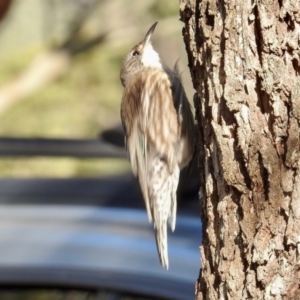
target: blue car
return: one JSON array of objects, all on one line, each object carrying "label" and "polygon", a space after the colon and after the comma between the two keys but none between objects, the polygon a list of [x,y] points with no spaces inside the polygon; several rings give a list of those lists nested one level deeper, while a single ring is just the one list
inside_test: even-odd
[{"label": "blue car", "polygon": [[[0,214],[0,300],[25,299],[79,299],[194,299],[195,283],[199,273],[200,263],[201,224],[198,215],[178,214],[175,233],[169,232],[168,237],[170,267],[168,271],[162,268],[159,262],[152,225],[148,221],[145,209],[118,207],[112,207],[90,203],[74,204],[69,200],[51,203],[51,197],[57,198],[60,193],[66,193],[61,187],[51,194],[46,201],[39,201],[30,191],[30,181],[2,180],[0,184],[1,195]],[[42,180],[38,186],[48,186],[51,191],[51,183]],[[30,203],[25,197],[36,199]],[[22,195],[25,200],[21,201],[18,196]]]},{"label": "blue car", "polygon": [[[195,299],[195,283],[198,277],[200,266],[200,250],[202,232],[197,195],[198,186],[192,183],[197,176],[191,176],[192,180],[179,184],[178,195],[179,203],[175,233],[168,233],[169,271],[163,269],[159,262],[155,241],[153,225],[149,224],[141,194],[137,182],[132,175],[126,174],[117,176],[97,178],[0,178],[0,300],[94,300],[173,299],[178,300]],[[94,157],[106,157],[125,158],[125,153],[122,143],[119,147],[99,141],[92,141],[1,138],[0,143],[0,156],[51,156]],[[123,140],[123,136],[119,132],[119,140]]]}]

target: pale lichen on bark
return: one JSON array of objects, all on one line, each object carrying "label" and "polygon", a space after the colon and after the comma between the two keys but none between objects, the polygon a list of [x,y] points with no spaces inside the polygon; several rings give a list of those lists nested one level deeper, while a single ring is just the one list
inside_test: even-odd
[{"label": "pale lichen on bark", "polygon": [[202,261],[202,275],[199,281],[198,299],[300,299],[300,176],[299,153],[300,93],[300,2],[296,0],[266,0],[248,1],[181,0],[180,6],[181,20],[185,23],[183,35],[187,50],[194,87],[196,91],[194,102],[200,137],[198,142],[200,174],[204,182],[199,193],[202,206],[202,218],[204,226],[204,237],[201,249]]}]

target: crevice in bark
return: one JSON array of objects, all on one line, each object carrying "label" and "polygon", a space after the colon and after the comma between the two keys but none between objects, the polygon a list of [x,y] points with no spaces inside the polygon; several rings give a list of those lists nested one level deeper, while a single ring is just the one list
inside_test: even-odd
[{"label": "crevice in bark", "polygon": [[[225,83],[226,83],[225,62],[225,28],[224,26],[220,36],[220,50],[221,54],[219,72],[219,81],[223,91],[224,91]],[[220,98],[220,111],[222,111],[222,117],[225,122],[226,125],[229,126],[235,124],[235,119],[233,114],[228,107],[226,103],[226,101],[224,97],[224,92]],[[225,20],[223,11],[224,13],[225,8],[222,1],[221,3],[220,1],[218,8],[224,24]],[[219,121],[218,119],[219,123],[220,125],[220,119]],[[216,98],[218,98],[217,95]]]},{"label": "crevice in bark", "polygon": [[283,196],[286,197],[290,198],[292,194],[291,192],[287,192],[283,191]]},{"label": "crevice in bark", "polygon": [[258,164],[260,169],[260,173],[263,184],[263,192],[265,197],[265,201],[268,201],[269,199],[269,190],[270,186],[269,179],[269,175],[268,171],[265,167],[263,161],[262,155],[259,151],[258,154]]},{"label": "crevice in bark", "polygon": [[283,19],[283,20],[287,25],[287,31],[293,31],[295,30],[295,26],[294,22],[288,12],[287,12]]},{"label": "crevice in bark", "polygon": [[[285,101],[284,100],[284,104],[286,108],[287,112],[287,116],[289,117],[289,122],[290,120],[290,119],[292,116],[291,111],[292,113],[291,102]],[[289,123],[287,126],[287,130],[288,128]]]},{"label": "crevice in bark", "polygon": [[[240,257],[242,262],[243,262],[243,268],[241,271],[245,274],[249,266],[249,264],[248,260],[247,260],[245,255],[243,255],[245,251],[245,247],[244,240],[242,236],[242,230],[240,226],[240,231],[238,235],[237,235],[235,239],[235,243],[238,245]],[[244,286],[246,286],[246,276],[245,276],[244,281]],[[242,210],[239,205],[239,210],[241,214]]]},{"label": "crevice in bark", "polygon": [[258,73],[257,71],[256,73],[256,86],[255,90],[257,94],[257,102],[256,104],[259,108],[261,112],[265,117],[268,127],[269,132],[274,136],[274,130],[273,126],[275,121],[273,112],[273,108],[271,105],[271,98],[269,94],[262,89],[261,78]]},{"label": "crevice in bark", "polygon": [[199,9],[200,4],[199,2],[199,5],[196,5],[195,10],[195,16],[196,24],[195,33],[195,37],[197,52],[198,53],[200,52],[199,49],[203,44],[205,39],[204,33],[202,27],[203,26],[200,26],[201,19],[200,12],[200,7]]},{"label": "crevice in bark", "polygon": [[294,58],[292,60],[293,67],[297,76],[299,76],[300,72],[300,63],[298,59]]},{"label": "crevice in bark", "polygon": [[[285,209],[280,209],[279,214],[279,215],[283,217],[285,224],[288,224],[288,220],[289,218],[285,211],[283,210]],[[285,235],[283,239],[283,246],[285,251],[288,252],[289,250],[289,246],[287,241],[288,239],[286,235]],[[284,193],[284,196],[288,196],[288,194],[290,194],[289,197],[291,196],[291,193]]]},{"label": "crevice in bark", "polygon": [[286,167],[285,161],[286,163],[287,156],[288,146],[287,148],[287,143],[289,135],[289,133],[290,121],[292,117],[290,103],[286,102],[284,102],[284,104],[287,110],[288,122],[286,131],[286,135],[282,137],[281,143],[282,145],[283,150],[283,154],[281,155],[282,159],[283,162]]},{"label": "crevice in bark", "polygon": [[253,9],[253,10],[255,18],[254,19],[254,26],[255,30],[254,31],[258,55],[260,64],[262,67],[262,48],[263,38],[261,33],[262,31],[259,17],[258,6],[256,3]]},{"label": "crevice in bark", "polygon": [[[225,54],[225,27],[223,27],[220,37],[220,49],[221,55],[219,71],[219,77],[220,85],[222,86],[222,90],[224,91],[224,86],[226,81],[225,64],[225,58],[224,60]],[[222,20],[223,23],[225,23],[224,11],[225,11],[224,3],[221,1],[218,6],[219,10]],[[221,105],[226,106],[226,108],[224,107],[222,108],[230,110],[228,108],[225,104],[224,93],[223,93],[221,99]],[[232,124],[234,122],[229,122],[229,124]],[[226,119],[225,122],[227,122]]]},{"label": "crevice in bark", "polygon": [[214,27],[214,21],[215,23],[214,18],[215,18],[214,15],[210,15],[209,12],[209,2],[207,2],[207,5],[205,13],[206,15],[206,25],[210,26],[213,31]]},{"label": "crevice in bark", "polygon": [[219,273],[215,273],[215,279],[213,283],[213,286],[215,290],[218,290],[219,285],[220,287],[221,282],[221,278]]},{"label": "crevice in bark", "polygon": [[284,149],[283,162],[286,167],[292,170],[297,170],[298,168],[298,164],[299,150],[299,130],[295,127],[298,122],[292,114],[292,110],[290,113],[289,111],[289,118],[287,128],[287,136],[285,137],[284,144]]},{"label": "crevice in bark", "polygon": [[[203,44],[205,40],[205,37],[202,26],[199,24],[201,23],[200,10],[199,6],[197,6],[195,7],[195,11],[196,25],[197,25],[195,29],[195,35],[196,35],[195,39],[196,43],[197,51],[199,54],[199,49]],[[199,4],[200,6],[200,3]]]},{"label": "crevice in bark", "polygon": [[187,5],[185,5],[183,11],[180,11],[181,15],[180,13],[180,19],[184,24],[188,24],[188,23],[190,19],[193,15],[194,14],[191,8]]},{"label": "crevice in bark", "polygon": [[[203,170],[203,168],[205,160],[205,155],[204,146],[203,148],[204,142],[203,131],[198,129],[200,128],[196,125],[195,124],[195,129],[196,145],[198,168]],[[200,202],[200,215],[201,219],[204,219],[204,204],[205,202],[203,198],[206,198],[205,191],[205,179],[204,172],[199,172],[200,188],[202,192],[203,196],[199,198]],[[195,94],[194,98],[198,98],[197,97],[197,94]],[[198,123],[200,127],[200,124],[204,124],[202,123]],[[201,116],[200,112],[198,115]],[[203,233],[202,237],[203,235],[204,237],[204,231]],[[196,101],[195,99],[193,100]]]},{"label": "crevice in bark", "polygon": [[248,190],[251,190],[251,179],[248,172],[247,168],[244,161],[244,155],[242,149],[238,147],[237,143],[238,143],[237,139],[235,139],[234,142],[234,156],[236,161],[238,162],[240,171],[244,179],[244,182]]},{"label": "crevice in bark", "polygon": [[[209,60],[211,60],[212,56],[212,52],[211,48],[207,48],[206,50],[205,57],[203,57],[204,61]],[[213,70],[212,71],[212,67],[210,64],[210,68],[207,70],[206,70],[204,65],[203,67],[206,72],[207,71],[208,74],[206,75],[208,75],[207,78],[212,77],[210,76]]]},{"label": "crevice in bark", "polygon": [[[257,270],[261,265],[257,263],[252,262],[251,264],[251,268],[249,269],[253,270],[256,276],[256,284],[257,288],[261,290],[262,291],[266,290],[265,289],[265,288],[264,284],[260,281],[259,280],[257,277],[258,273],[257,275]],[[262,264],[264,265],[267,263]]]},{"label": "crevice in bark", "polygon": [[[205,247],[205,255],[208,259],[209,266],[210,270],[213,270],[214,268],[214,266],[212,262],[213,260],[211,254],[211,252],[208,247]],[[207,245],[210,243],[206,242],[205,244]]]},{"label": "crevice in bark", "polygon": [[[222,111],[222,117],[223,121],[225,121],[226,126],[232,127],[236,122],[235,123],[235,118],[233,114],[228,107],[225,100],[223,94],[220,98],[220,111]],[[221,124],[221,120],[217,120],[219,121],[219,124]],[[219,114],[219,118],[221,117]],[[223,86],[224,88],[224,85]]]},{"label": "crevice in bark", "polygon": [[261,79],[258,73],[257,72],[256,81],[256,91],[258,96],[257,99],[257,105],[262,113],[263,114],[269,114],[272,112],[272,108],[270,104],[270,95],[265,92],[262,88],[261,81]]}]

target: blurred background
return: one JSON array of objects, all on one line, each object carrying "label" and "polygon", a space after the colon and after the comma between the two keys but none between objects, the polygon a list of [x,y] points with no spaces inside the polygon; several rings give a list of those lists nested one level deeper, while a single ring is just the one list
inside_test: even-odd
[{"label": "blurred background", "polygon": [[[169,0],[114,0],[1,0],[0,5],[0,97],[0,137],[26,137],[89,139],[96,139],[104,132],[121,124],[119,111],[123,88],[119,80],[119,73],[122,60],[129,50],[142,39],[150,26],[155,22],[159,22],[153,37],[153,44],[164,62],[172,68],[178,58],[187,95],[191,101],[193,92],[181,30],[184,24],[179,21],[179,1]],[[127,159],[101,159],[91,158],[81,159],[66,157],[24,157],[0,157],[0,177],[88,177],[102,175],[112,175],[130,171]]]},{"label": "blurred background", "polygon": [[0,254],[0,300],[63,300],[107,300],[192,299],[194,295],[194,284],[199,272],[200,262],[201,227],[197,194],[199,186],[196,158],[189,176],[183,172],[179,183],[177,225],[176,231],[168,236],[170,267],[168,272],[159,265],[153,229],[148,220],[138,183],[133,177],[123,145],[124,141],[120,123],[120,105],[123,89],[119,79],[119,74],[122,60],[132,47],[141,41],[152,24],[159,21],[152,39],[154,47],[168,66],[173,67],[178,58],[183,81],[188,97],[192,99],[193,92],[182,35],[183,24],[179,20],[179,2],[171,0],[0,0]]}]

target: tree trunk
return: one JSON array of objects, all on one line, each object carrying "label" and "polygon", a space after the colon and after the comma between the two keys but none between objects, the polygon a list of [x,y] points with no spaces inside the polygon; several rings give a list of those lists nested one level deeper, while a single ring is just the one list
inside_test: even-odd
[{"label": "tree trunk", "polygon": [[181,19],[185,24],[183,35],[187,50],[190,69],[195,90],[194,102],[199,132],[198,146],[200,173],[202,184],[200,191],[201,211],[203,226],[203,243],[201,247],[202,269],[198,280],[197,299],[300,299],[300,168],[299,133],[300,111],[300,53],[299,49],[300,31],[300,0],[259,0],[255,1],[243,0],[181,0],[180,9]]}]

